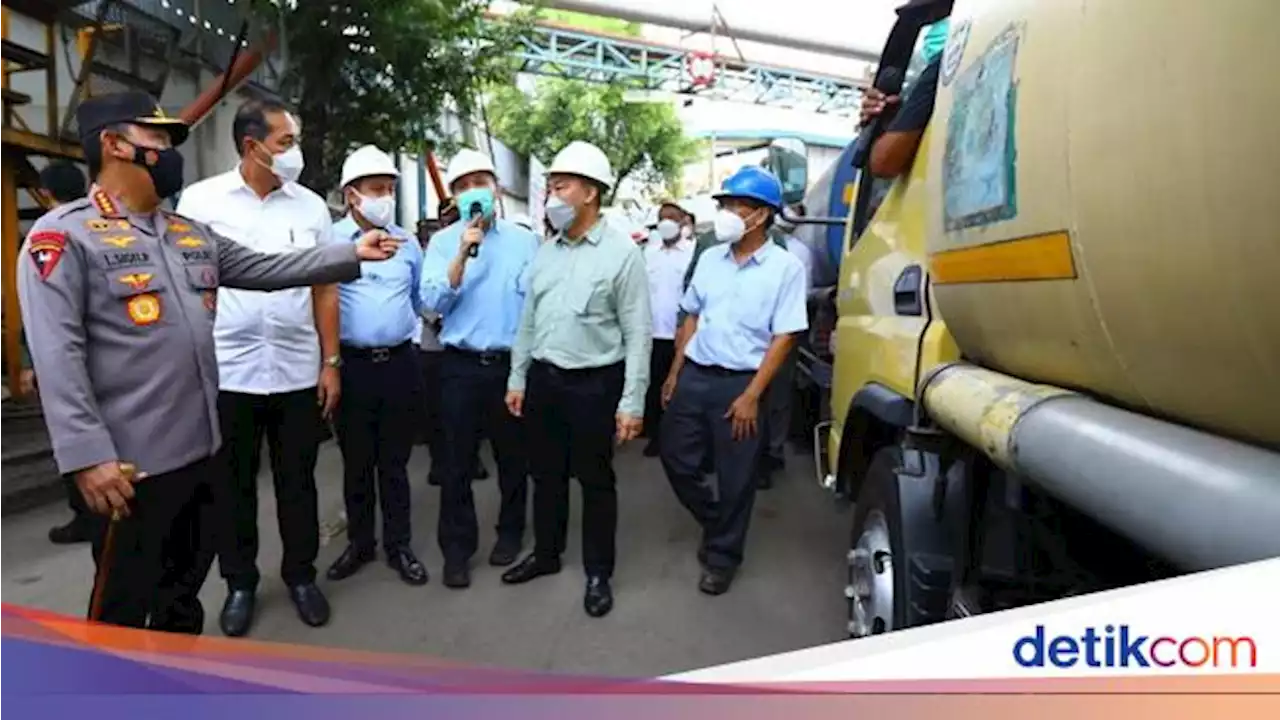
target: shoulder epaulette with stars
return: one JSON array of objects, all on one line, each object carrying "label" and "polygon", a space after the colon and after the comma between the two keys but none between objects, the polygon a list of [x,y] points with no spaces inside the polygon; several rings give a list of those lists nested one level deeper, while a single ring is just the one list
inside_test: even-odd
[{"label": "shoulder epaulette with stars", "polygon": [[92,192],[91,197],[93,203],[103,218],[122,218],[124,216],[109,195],[103,189],[97,189]]}]

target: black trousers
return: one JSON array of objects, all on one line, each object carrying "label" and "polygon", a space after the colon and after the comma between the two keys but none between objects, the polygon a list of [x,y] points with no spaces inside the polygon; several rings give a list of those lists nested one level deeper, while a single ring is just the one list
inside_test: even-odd
[{"label": "black trousers", "polygon": [[439,477],[444,469],[446,449],[441,407],[441,383],[440,376],[442,352],[418,350],[421,375],[422,418],[418,437],[426,442],[431,459],[431,477]]},{"label": "black trousers", "polygon": [[644,433],[651,443],[659,444],[662,413],[661,394],[662,387],[673,363],[675,348],[675,340],[653,338],[650,362],[650,383],[645,397]]},{"label": "black trousers", "polygon": [[146,478],[136,484],[130,516],[115,523],[110,557],[104,557],[104,548],[110,523],[104,516],[93,514],[92,553],[101,576],[104,563],[108,566],[101,589],[102,609],[100,620],[108,624],[198,635],[203,631],[204,615],[198,595],[213,562],[215,523],[212,487],[222,479],[221,459],[210,458],[167,473]]},{"label": "black trousers", "polygon": [[614,570],[617,517],[616,477],[612,465],[616,432],[616,410],[622,394],[624,368],[622,363],[591,369],[565,370],[535,359],[529,370],[523,410],[530,451],[530,468],[534,483],[535,553],[542,561],[557,562],[565,549],[569,508],[569,478],[576,477],[581,485],[583,501],[582,540],[585,573],[610,578]]},{"label": "black trousers", "polygon": [[224,441],[222,453],[228,474],[227,481],[218,485],[216,496],[219,511],[218,554],[221,573],[230,590],[255,590],[261,578],[256,562],[259,546],[258,509],[258,478],[263,438],[266,438],[276,501],[277,519],[283,547],[281,577],[289,587],[314,582],[319,540],[317,492],[314,474],[322,429],[315,387],[293,392],[264,395],[229,392],[219,392],[219,417]]},{"label": "black trousers", "polygon": [[505,403],[507,380],[510,370],[510,358],[508,353],[475,353],[447,347],[441,358],[441,408],[446,462],[441,481],[441,498],[438,523],[438,540],[446,565],[463,565],[475,554],[478,543],[478,526],[471,483],[475,471],[477,455],[482,436],[490,439],[497,465],[501,502],[497,527],[498,541],[519,544],[523,538],[528,510],[528,467],[524,445],[523,423],[508,412]]},{"label": "black trousers", "polygon": [[407,546],[411,540],[410,519],[410,490],[407,475],[407,464],[412,450],[416,424],[421,418],[421,377],[417,354],[409,342],[387,352],[372,353],[343,345],[342,385],[343,391],[337,414],[336,428],[344,463],[344,496],[348,521],[348,539],[356,547],[372,549],[375,544],[375,502],[380,502],[383,522],[383,546],[387,549]]},{"label": "black trousers", "polygon": [[[706,367],[686,361],[679,377],[677,387],[664,415],[661,459],[670,483],[677,497],[703,528],[701,553],[707,566],[731,570],[741,564],[756,490],[755,473],[768,428],[762,410],[755,435],[734,441],[730,421],[724,417],[729,407],[749,385],[753,374]],[[705,481],[701,466],[708,446],[712,450],[718,487],[713,489]]]}]

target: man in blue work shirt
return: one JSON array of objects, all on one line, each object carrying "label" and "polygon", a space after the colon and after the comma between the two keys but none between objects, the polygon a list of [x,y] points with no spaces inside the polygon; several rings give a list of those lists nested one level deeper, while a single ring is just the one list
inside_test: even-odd
[{"label": "man in blue work shirt", "polygon": [[474,150],[464,148],[451,160],[445,178],[460,212],[460,220],[437,234],[427,247],[422,278],[422,296],[428,307],[443,316],[440,384],[443,389],[440,409],[445,438],[445,470],[441,477],[441,497],[437,537],[444,559],[444,585],[461,589],[470,585],[470,560],[478,548],[478,529],[471,480],[482,435],[489,438],[497,466],[501,498],[496,543],[488,559],[492,566],[513,564],[521,549],[528,510],[527,465],[521,421],[507,412],[504,399],[511,362],[510,353],[525,302],[524,274],[539,247],[532,232],[496,217],[496,173],[490,158]]},{"label": "man in blue work shirt", "polygon": [[[797,334],[807,329],[805,270],[800,260],[768,239],[768,230],[783,202],[779,179],[764,169],[747,165],[725,180],[716,198],[720,207],[714,222],[718,244],[703,252],[680,305],[687,315],[677,335],[675,359],[663,387],[664,418],[661,433],[661,459],[676,496],[704,529],[698,556],[703,568],[699,590],[715,596],[727,591],[741,562],[756,489],[756,468],[766,433],[759,405],[777,371],[789,355]],[[700,467],[708,447],[712,448],[719,492],[715,493],[706,485]]]},{"label": "man in blue work shirt", "polygon": [[372,228],[379,228],[404,241],[395,257],[380,266],[365,265],[360,279],[339,286],[342,396],[338,408],[336,430],[344,462],[344,494],[348,523],[348,547],[327,571],[329,579],[340,580],[349,577],[375,558],[375,507],[380,499],[385,560],[411,586],[428,582],[428,572],[410,549],[410,492],[406,469],[420,416],[420,372],[413,340],[422,306],[418,292],[423,252],[410,233],[394,225],[396,168],[390,157],[374,146],[364,146],[354,151],[343,165],[341,186],[350,213],[333,227],[334,242],[351,241]]}]

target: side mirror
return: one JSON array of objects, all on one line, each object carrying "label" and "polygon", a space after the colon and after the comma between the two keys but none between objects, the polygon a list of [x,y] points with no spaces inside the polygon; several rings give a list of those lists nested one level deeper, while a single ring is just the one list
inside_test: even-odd
[{"label": "side mirror", "polygon": [[795,204],[803,201],[808,186],[807,169],[807,146],[802,140],[789,138],[778,138],[771,142],[768,149],[768,167],[782,182],[784,203]]}]

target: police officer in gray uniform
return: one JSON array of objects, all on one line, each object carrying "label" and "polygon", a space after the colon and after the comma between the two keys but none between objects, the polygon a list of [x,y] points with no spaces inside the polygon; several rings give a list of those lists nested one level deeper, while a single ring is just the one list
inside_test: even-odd
[{"label": "police officer in gray uniform", "polygon": [[[111,624],[197,634],[203,629],[203,611],[196,596],[212,563],[210,483],[221,477],[214,459],[221,443],[216,405],[218,378],[212,333],[218,286],[262,290],[355,280],[360,274],[360,260],[383,260],[395,253],[396,243],[383,233],[370,232],[353,244],[333,244],[298,253],[272,255],[258,254],[218,235],[200,224],[159,208],[161,199],[177,193],[183,183],[183,158],[175,148],[189,133],[184,121],[166,116],[146,93],[130,92],[94,97],[76,109],[81,138],[94,187],[87,198],[58,207],[36,221],[23,246],[17,270],[22,313],[35,369],[41,380],[41,400],[59,471],[72,477],[98,520],[93,537],[94,558],[99,567],[94,596],[101,621]],[[103,552],[107,537],[113,537],[114,550]]]}]

